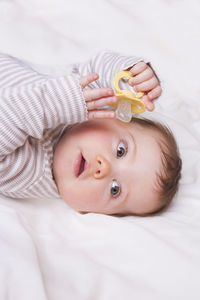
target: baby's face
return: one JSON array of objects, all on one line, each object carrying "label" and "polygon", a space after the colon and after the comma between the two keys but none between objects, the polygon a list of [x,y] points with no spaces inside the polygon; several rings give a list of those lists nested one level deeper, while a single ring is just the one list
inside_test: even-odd
[{"label": "baby's face", "polygon": [[118,120],[99,120],[97,121],[89,121],[76,125],[67,131],[58,144],[55,151],[53,166],[56,183],[61,197],[74,209],[81,212],[92,212],[108,214],[136,214],[140,215],[152,212],[160,208],[160,206],[156,189],[157,178],[155,173],[160,173],[161,167],[161,152],[157,141],[159,137],[157,133],[150,129],[144,128],[137,124],[131,123],[123,123]]}]

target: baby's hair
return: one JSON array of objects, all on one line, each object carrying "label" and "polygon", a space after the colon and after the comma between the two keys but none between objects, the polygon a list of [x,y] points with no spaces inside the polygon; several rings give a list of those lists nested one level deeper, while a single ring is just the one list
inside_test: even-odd
[{"label": "baby's hair", "polygon": [[167,126],[158,122],[143,118],[133,118],[131,121],[143,127],[154,130],[161,136],[160,141],[158,141],[161,151],[161,160],[163,168],[162,172],[157,175],[157,182],[159,190],[159,200],[161,204],[160,208],[156,212],[160,211],[164,208],[168,206],[175,195],[178,189],[179,181],[181,177],[182,159],[181,161],[180,155],[176,141],[172,132]]}]

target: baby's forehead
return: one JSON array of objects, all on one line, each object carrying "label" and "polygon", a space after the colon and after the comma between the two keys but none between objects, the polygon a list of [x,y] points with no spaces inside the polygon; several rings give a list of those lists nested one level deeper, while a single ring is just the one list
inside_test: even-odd
[{"label": "baby's forehead", "polygon": [[134,135],[135,131],[137,131],[137,134],[146,137],[144,136],[148,136],[152,137],[152,142],[153,140],[155,141],[161,143],[159,142],[165,141],[165,138],[161,131],[158,128],[146,125],[141,124],[133,121],[133,122],[122,124],[120,124],[121,128],[126,128],[130,133]]}]

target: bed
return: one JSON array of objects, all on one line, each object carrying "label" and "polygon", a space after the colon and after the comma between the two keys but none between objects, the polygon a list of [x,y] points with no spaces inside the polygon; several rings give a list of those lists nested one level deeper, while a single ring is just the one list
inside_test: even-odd
[{"label": "bed", "polygon": [[168,124],[176,136],[183,161],[183,169],[179,192],[167,210],[154,216],[145,217],[117,217],[94,214],[80,214],[72,210],[62,200],[48,199],[38,199],[20,200],[0,197],[0,300],[33,300],[95,300],[121,299],[154,300],[200,300],[200,98],[199,70],[200,36],[200,4],[198,0],[152,0],[148,1],[142,0],[104,0],[100,1],[82,0],[0,0],[0,50],[33,63],[40,69],[56,74],[65,72],[65,65],[86,60],[101,49],[108,49],[127,54],[133,54],[146,57],[150,61],[161,80],[163,94],[156,103],[156,110],[152,113],[146,113],[147,117],[159,119]]}]

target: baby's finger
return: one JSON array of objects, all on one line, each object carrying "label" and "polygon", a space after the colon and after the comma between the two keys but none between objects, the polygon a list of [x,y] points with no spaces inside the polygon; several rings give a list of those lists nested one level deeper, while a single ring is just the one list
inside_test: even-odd
[{"label": "baby's finger", "polygon": [[136,64],[128,71],[133,75],[136,75],[144,71],[148,66],[145,62],[140,62]]},{"label": "baby's finger", "polygon": [[114,97],[107,97],[103,98],[93,101],[88,102],[86,103],[88,111],[94,110],[98,108],[103,108],[101,107],[112,105],[117,103],[118,99],[116,96],[112,96]]},{"label": "baby's finger", "polygon": [[144,71],[130,79],[129,80],[129,84],[132,86],[134,86],[148,80],[152,78],[154,74],[152,69],[149,67],[144,70]]},{"label": "baby's finger", "polygon": [[159,85],[158,80],[156,77],[152,77],[152,78],[139,84],[134,86],[135,91],[138,92],[140,91],[147,92],[153,89],[157,86]]},{"label": "baby's finger", "polygon": [[100,119],[111,119],[116,118],[116,115],[114,111],[100,110],[95,110],[93,111],[89,111],[88,114],[88,118],[89,120]]},{"label": "baby's finger", "polygon": [[153,102],[148,96],[149,95],[144,95],[142,98],[142,99],[144,102],[147,110],[149,111],[153,111],[155,107],[154,103]]},{"label": "baby's finger", "polygon": [[89,74],[80,78],[80,84],[83,90],[87,85],[88,85],[99,78],[99,75],[96,73],[93,73]]},{"label": "baby's finger", "polygon": [[161,95],[162,91],[162,89],[160,85],[157,86],[148,93],[148,95],[152,100],[157,98]]},{"label": "baby's finger", "polygon": [[91,89],[86,90],[83,92],[85,99],[86,102],[99,99],[103,97],[105,97],[112,96],[114,93],[112,89],[110,88],[98,88],[96,89]]}]

